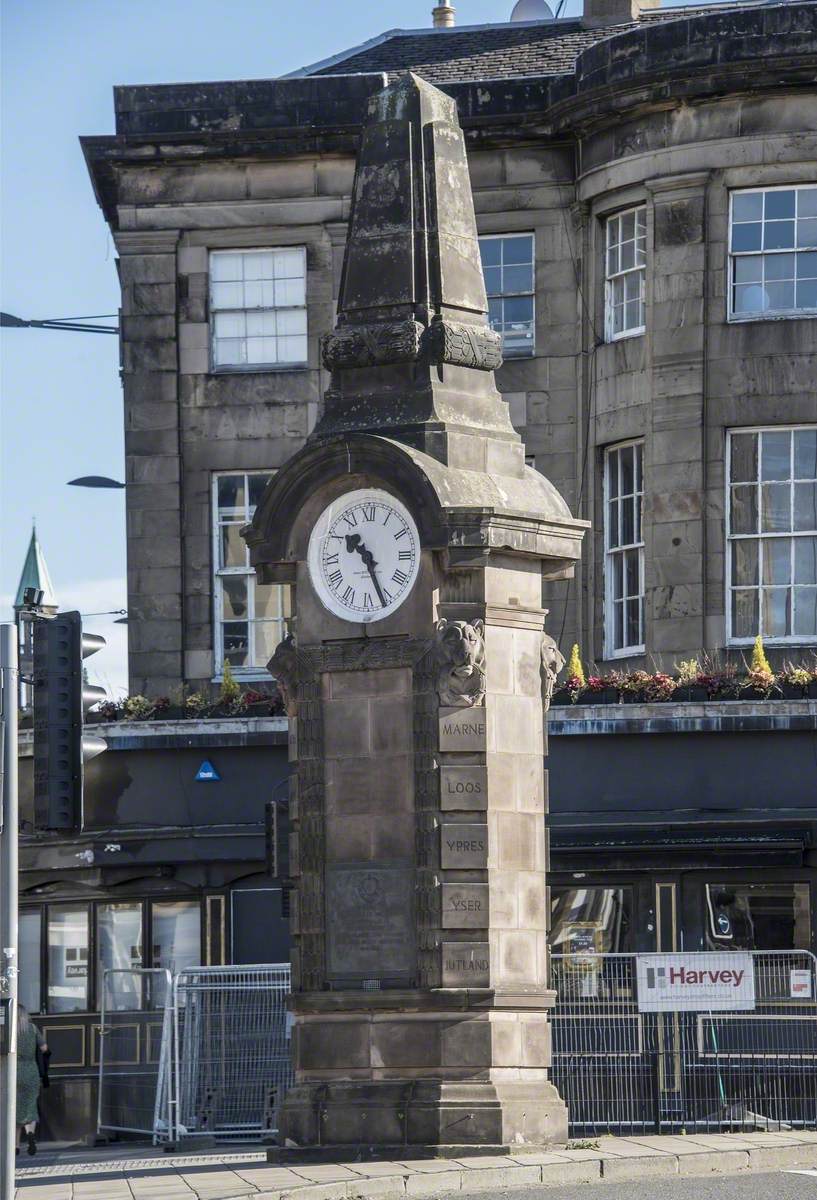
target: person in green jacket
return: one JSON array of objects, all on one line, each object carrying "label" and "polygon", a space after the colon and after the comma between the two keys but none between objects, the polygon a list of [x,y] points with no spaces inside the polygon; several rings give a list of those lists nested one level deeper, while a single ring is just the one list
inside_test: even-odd
[{"label": "person in green jacket", "polygon": [[38,1047],[44,1054],[48,1049],[47,1044],[33,1023],[27,1010],[23,1005],[18,1004],[17,1039],[16,1114],[17,1123],[25,1137],[29,1155],[36,1154],[37,1147],[35,1134],[38,1117],[38,1102],[41,1085],[41,1078],[37,1060]]}]

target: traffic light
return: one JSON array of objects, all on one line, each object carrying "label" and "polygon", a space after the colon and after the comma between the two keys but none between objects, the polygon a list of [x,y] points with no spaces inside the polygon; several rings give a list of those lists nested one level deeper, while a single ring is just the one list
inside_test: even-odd
[{"label": "traffic light", "polygon": [[33,632],[33,706],[35,823],[38,829],[66,830],[81,827],[82,818],[83,764],[106,749],[106,742],[83,732],[86,710],[106,696],[104,689],[88,685],[84,680],[83,660],[105,646],[105,638],[83,632],[79,612],[63,612],[52,618],[35,620]]}]

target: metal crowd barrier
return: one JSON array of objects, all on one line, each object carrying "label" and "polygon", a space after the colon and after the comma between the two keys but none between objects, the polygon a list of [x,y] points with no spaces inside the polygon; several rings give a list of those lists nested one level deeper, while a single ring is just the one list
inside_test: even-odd
[{"label": "metal crowd barrier", "polygon": [[104,971],[99,1053],[99,1100],[98,1123],[100,1131],[144,1133],[158,1143],[198,1137],[256,1140],[277,1130],[278,1109],[292,1078],[289,1048],[289,1023],[285,1005],[290,988],[289,964],[247,966],[197,967],[180,972],[171,981],[170,972],[154,970]]},{"label": "metal crowd barrier", "polygon": [[552,1078],[568,1107],[571,1135],[610,1133],[775,1130],[812,1127],[817,1123],[817,959],[807,951],[726,951],[677,954],[553,954],[551,983],[558,995],[552,1018]]}]

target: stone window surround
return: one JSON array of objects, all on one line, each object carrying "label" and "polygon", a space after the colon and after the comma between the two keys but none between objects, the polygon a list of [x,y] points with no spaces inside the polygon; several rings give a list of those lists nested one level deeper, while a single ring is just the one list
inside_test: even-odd
[{"label": "stone window surround", "polygon": [[[742,254],[735,255],[732,251],[733,202],[736,195],[741,194],[791,190],[797,191],[807,188],[817,191],[817,185],[810,180],[798,178],[800,172],[792,170],[790,179],[781,183],[779,179],[783,170],[779,168],[773,172],[770,183],[768,170],[758,171],[754,180],[738,183],[734,176],[746,176],[748,172],[745,168],[739,171],[729,172],[726,183],[728,214],[726,238],[726,319],[731,324],[761,321],[812,319],[817,315],[817,307],[774,310],[767,313],[756,311],[741,314],[733,312],[733,290],[735,262]],[[795,250],[766,251],[761,249],[757,253],[764,259],[768,253],[773,256],[786,252],[795,253]]]},{"label": "stone window surround", "polygon": [[[613,583],[613,557],[621,551],[620,547],[611,548],[609,541],[610,532],[609,507],[610,502],[609,487],[609,474],[612,455],[630,446],[642,448],[641,489],[642,506],[644,493],[643,436],[613,443],[603,449],[603,478],[602,482],[604,557],[603,567],[604,585],[604,647],[603,656],[605,660],[610,660],[634,657],[645,653],[645,641],[635,645],[615,646],[613,619],[614,604]],[[642,638],[645,632],[645,549],[642,511],[641,541],[627,544],[627,549],[638,550],[639,566],[641,615],[640,619]]]},{"label": "stone window surround", "polygon": [[[731,554],[732,536],[730,531],[731,449],[731,439],[734,434],[773,432],[791,432],[792,430],[813,428],[816,426],[800,423],[791,424],[743,426],[726,429],[724,485],[725,490],[724,529],[725,546],[724,585],[726,632],[726,646],[731,647],[744,647],[751,646],[759,629],[753,635],[743,638],[732,637],[731,573]],[[817,636],[794,634],[783,637],[774,637],[763,634],[764,643],[770,646],[792,646],[813,645],[817,643]],[[765,535],[758,533],[758,539],[762,541]],[[759,581],[759,590],[763,589]],[[791,537],[797,536],[792,532]]]},{"label": "stone window surround", "polygon": [[[221,629],[223,621],[223,573],[219,566],[220,560],[218,482],[222,477],[241,474],[247,477],[253,475],[271,476],[275,470],[265,470],[236,468],[232,470],[212,471],[211,476],[211,504],[213,607],[213,651],[214,671],[212,682],[219,683],[223,680],[224,650]],[[233,666],[232,670],[235,677],[243,682],[260,681],[268,682],[270,677],[265,663],[245,667]],[[245,571],[235,567],[227,570],[228,575],[237,575],[248,580],[255,578],[255,570],[248,567]],[[248,638],[252,638],[253,620],[248,603]],[[252,513],[247,499],[247,520],[251,519]],[[286,631],[282,620],[281,639]]]},{"label": "stone window surround", "polygon": [[[303,309],[307,322],[306,338],[308,343],[308,307],[307,303],[308,257],[306,246],[284,243],[279,245],[222,247],[214,245],[208,249],[208,288],[210,368],[213,373],[243,372],[248,373],[257,372],[301,370],[308,368],[308,360],[228,364],[217,365],[215,358],[215,320],[216,310],[212,296],[212,258],[214,254],[227,254],[231,252],[239,254],[257,253],[281,250],[301,250],[303,254],[304,278],[304,304]],[[275,306],[257,309],[259,313],[276,311]],[[253,311],[246,309],[236,309],[242,312]]]}]

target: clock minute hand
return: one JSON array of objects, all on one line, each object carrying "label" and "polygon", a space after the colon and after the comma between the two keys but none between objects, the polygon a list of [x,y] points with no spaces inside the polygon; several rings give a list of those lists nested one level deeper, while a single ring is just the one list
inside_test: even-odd
[{"label": "clock minute hand", "polygon": [[377,565],[373,554],[360,539],[360,535],[346,535],[347,551],[359,553],[364,564],[367,568],[373,583],[382,607],[386,608],[386,602],[374,570]]}]

